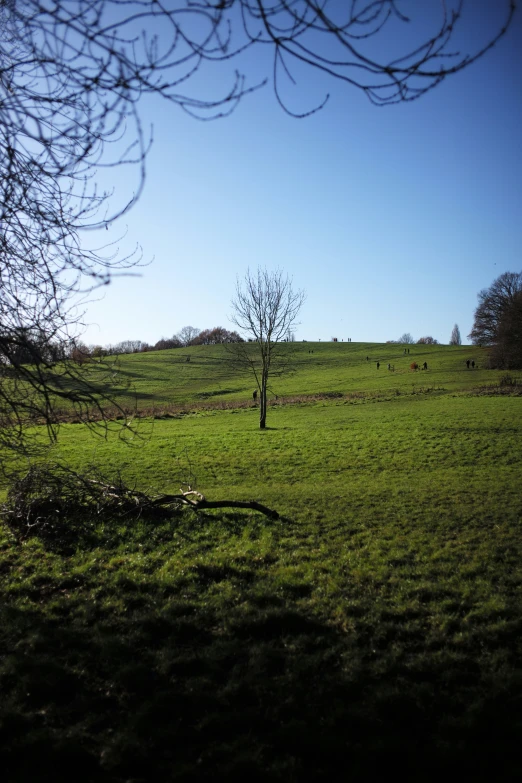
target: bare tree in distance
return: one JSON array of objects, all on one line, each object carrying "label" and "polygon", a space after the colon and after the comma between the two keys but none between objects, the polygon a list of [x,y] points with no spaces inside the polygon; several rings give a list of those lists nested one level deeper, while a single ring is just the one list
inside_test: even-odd
[{"label": "bare tree in distance", "polygon": [[431,336],[425,336],[423,337],[422,337],[417,340],[417,344],[428,345],[437,345],[439,341]]},{"label": "bare tree in distance", "polygon": [[405,333],[399,338],[398,342],[402,344],[406,344],[411,345],[409,344],[414,344],[415,341],[410,333]]},{"label": "bare tree in distance", "polygon": [[475,311],[473,327],[468,337],[476,345],[491,346],[490,361],[493,367],[509,369],[515,369],[522,366],[522,341],[520,334],[522,299],[522,272],[515,273],[507,272],[499,276],[488,289],[484,289],[477,294],[479,302]]},{"label": "bare tree in distance", "polygon": [[455,324],[453,327],[450,339],[449,345],[456,346],[460,346],[462,343],[460,331],[458,324]]},{"label": "bare tree in distance", "polygon": [[183,327],[176,336],[179,340],[182,346],[185,347],[191,345],[198,336],[200,334],[200,330],[197,328],[189,325]]},{"label": "bare tree in distance", "polygon": [[271,271],[259,268],[254,273],[248,270],[243,280],[237,280],[235,297],[232,301],[232,322],[243,332],[251,338],[252,342],[237,343],[228,345],[229,355],[236,366],[253,374],[260,398],[260,429],[266,429],[267,401],[267,390],[269,377],[281,375],[291,369],[293,354],[292,345],[288,343],[288,334],[297,323],[297,317],[306,297],[303,291],[295,291],[292,286],[292,280],[280,270]]},{"label": "bare tree in distance", "polygon": [[[328,80],[362,90],[373,104],[387,104],[414,100],[484,55],[508,29],[516,9],[514,0],[499,1],[498,29],[472,52],[455,53],[454,36],[459,27],[466,29],[463,0],[451,0],[439,5],[440,14],[423,41],[393,0],[371,0],[345,8],[344,3],[299,0],[290,3],[271,0],[182,0],[168,4],[146,0],[66,0],[44,3],[39,0],[0,0],[0,334],[4,363],[10,367],[8,383],[1,376],[0,421],[9,425],[14,410],[23,411],[25,389],[32,388],[34,415],[53,428],[53,404],[64,396],[67,385],[73,390],[83,381],[75,376],[56,385],[54,375],[15,360],[20,341],[27,337],[26,353],[31,351],[35,334],[48,355],[56,345],[78,340],[83,328],[85,297],[95,287],[108,284],[116,274],[127,273],[141,261],[140,247],[127,255],[120,253],[116,240],[107,244],[105,230],[125,214],[140,197],[145,179],[145,161],[153,136],[139,115],[140,98],[153,94],[200,120],[226,116],[249,94],[269,81],[282,108],[295,116],[305,116],[325,105],[328,96],[297,111],[292,109],[283,83],[293,84],[292,68],[320,70]],[[135,165],[137,186],[118,203],[97,181],[105,168]],[[222,91],[209,98],[199,95],[195,84],[219,82],[202,78],[219,63],[231,65],[230,81]],[[249,48],[268,53],[272,62],[256,61],[256,75],[250,82],[240,70],[242,56]],[[411,31],[411,45],[395,56],[383,54],[396,39],[396,23]],[[81,419],[87,417],[83,396],[77,401],[72,391],[70,400]],[[101,230],[103,240],[85,242],[86,233]]]}]

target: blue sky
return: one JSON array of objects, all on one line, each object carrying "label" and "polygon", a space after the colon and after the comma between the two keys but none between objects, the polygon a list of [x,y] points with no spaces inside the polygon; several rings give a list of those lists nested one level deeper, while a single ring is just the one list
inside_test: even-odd
[{"label": "blue sky", "polygon": [[[147,180],[139,203],[106,235],[115,238],[127,227],[122,250],[139,242],[149,263],[138,276],[118,278],[87,306],[85,342],[104,345],[134,338],[153,343],[189,324],[203,329],[221,325],[232,329],[228,316],[237,277],[258,266],[283,269],[307,295],[295,338],[382,342],[410,331],[415,339],[428,334],[447,344],[454,323],[458,322],[464,342],[471,328],[477,293],[503,272],[522,270],[522,10],[505,38],[485,57],[414,103],[374,108],[361,92],[349,87],[324,83],[317,74],[303,75],[289,96],[292,106],[304,111],[320,101],[326,87],[332,96],[323,110],[305,120],[292,119],[281,110],[270,87],[246,97],[228,119],[200,123],[169,104],[149,98],[142,106],[143,123],[154,125],[154,143],[147,162]],[[487,37],[493,23],[501,18],[498,1],[469,0],[465,36],[470,45]],[[116,200],[132,193],[135,178],[130,170],[109,172]],[[208,77],[211,89],[225,88],[230,72],[219,66]],[[253,52],[244,66],[256,75],[263,65]]]}]

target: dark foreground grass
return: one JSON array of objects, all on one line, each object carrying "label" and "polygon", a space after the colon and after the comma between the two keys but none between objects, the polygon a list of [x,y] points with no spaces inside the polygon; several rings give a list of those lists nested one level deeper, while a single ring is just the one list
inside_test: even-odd
[{"label": "dark foreground grass", "polygon": [[60,535],[40,533],[17,545],[5,530],[0,548],[1,610],[0,625],[0,735],[2,771],[8,781],[58,781],[373,780],[379,772],[411,780],[439,780],[441,774],[512,781],[522,770],[518,749],[522,730],[522,549],[521,528],[522,404],[519,397],[464,397],[429,393],[368,400],[325,400],[273,409],[267,432],[256,430],[256,410],[214,411],[155,422],[151,440],[132,450],[115,441],[97,443],[80,426],[63,427],[58,455],[78,469],[93,461],[109,473],[116,465],[138,486],[172,490],[191,471],[210,498],[257,498],[284,515],[278,522],[253,514],[190,514],[133,520],[68,519]]},{"label": "dark foreground grass", "polygon": [[437,530],[411,537],[393,527],[354,531],[337,558],[311,530],[285,522],[276,524],[232,515],[194,519],[185,514],[180,520],[78,534],[83,553],[68,557],[34,542],[2,554],[12,576],[2,611],[2,766],[8,780],[322,780],[369,779],[385,762],[410,779],[434,779],[443,771],[489,774],[501,780],[521,769],[516,752],[521,732],[520,615],[520,541],[506,525],[495,533],[494,543],[471,526],[463,535]]}]

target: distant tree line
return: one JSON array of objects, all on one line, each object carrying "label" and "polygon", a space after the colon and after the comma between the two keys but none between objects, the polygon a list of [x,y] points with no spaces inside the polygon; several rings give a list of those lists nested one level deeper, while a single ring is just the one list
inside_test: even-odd
[{"label": "distant tree line", "polygon": [[415,343],[425,345],[437,345],[438,341],[434,338],[430,336],[426,336],[419,338],[416,342],[410,333],[405,333],[397,340],[388,340],[387,343],[391,344],[413,345]]},{"label": "distant tree line", "polygon": [[243,342],[243,340],[237,332],[228,330],[220,326],[203,330],[190,326],[185,326],[176,334],[169,338],[163,337],[154,344],[150,344],[139,340],[128,340],[112,345],[108,345],[103,348],[99,346],[90,346],[87,350],[91,356],[104,355],[116,355],[166,350],[201,345],[216,345]]},{"label": "distant tree line", "polygon": [[29,365],[51,365],[59,361],[70,360],[81,364],[89,359],[110,356],[157,351],[200,345],[214,345],[244,342],[239,334],[219,326],[210,329],[200,330],[191,326],[186,326],[170,338],[163,337],[153,345],[140,340],[125,340],[118,343],[103,346],[94,344],[88,345],[78,340],[73,340],[68,342],[50,341],[45,334],[41,334],[36,330],[10,330],[9,335],[0,336],[0,364],[16,366]]},{"label": "distant tree line", "polygon": [[51,364],[65,357],[66,353],[65,347],[59,342],[50,340],[47,335],[36,328],[19,327],[5,328],[0,330],[0,364],[15,367],[30,364]]}]

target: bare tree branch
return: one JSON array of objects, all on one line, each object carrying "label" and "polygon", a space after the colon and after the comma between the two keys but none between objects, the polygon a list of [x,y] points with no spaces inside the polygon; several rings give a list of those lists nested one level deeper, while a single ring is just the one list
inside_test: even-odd
[{"label": "bare tree branch", "polygon": [[161,508],[171,512],[187,507],[197,511],[219,508],[236,508],[256,510],[273,519],[279,519],[278,512],[255,501],[238,501],[230,500],[208,501],[203,494],[190,488],[177,494],[152,495],[127,485],[120,476],[110,480],[95,469],[87,473],[79,473],[62,465],[49,465],[33,465],[25,474],[17,476],[8,490],[6,502],[0,504],[0,517],[7,525],[16,539],[20,541],[30,536],[39,535],[57,540],[64,535],[71,534],[73,528],[87,521],[118,518],[135,519],[148,515],[157,518]]}]

